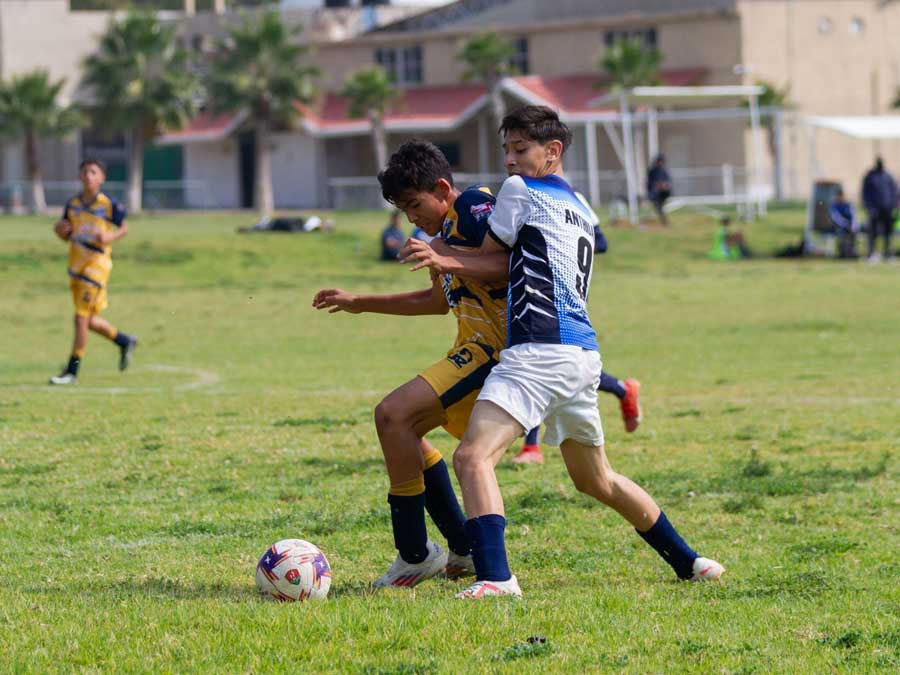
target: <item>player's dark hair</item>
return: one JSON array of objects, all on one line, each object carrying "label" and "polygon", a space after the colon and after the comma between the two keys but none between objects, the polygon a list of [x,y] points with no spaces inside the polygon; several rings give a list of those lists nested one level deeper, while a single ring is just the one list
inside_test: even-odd
[{"label": "player's dark hair", "polygon": [[498,131],[502,135],[506,135],[512,131],[519,131],[526,138],[543,144],[555,140],[561,141],[564,153],[572,141],[572,134],[567,125],[560,120],[557,112],[546,106],[525,106],[512,111],[504,117]]},{"label": "player's dark hair", "polygon": [[103,173],[105,177],[107,174],[107,168],[105,164],[101,159],[94,157],[88,157],[83,159],[79,165],[79,172],[85,167],[90,165],[94,165],[98,167]]},{"label": "player's dark hair", "polygon": [[377,175],[385,201],[395,204],[406,192],[427,192],[433,190],[439,179],[444,178],[452,187],[453,183],[451,168],[445,156],[433,143],[420,139],[413,139],[400,145],[390,158],[386,166]]}]

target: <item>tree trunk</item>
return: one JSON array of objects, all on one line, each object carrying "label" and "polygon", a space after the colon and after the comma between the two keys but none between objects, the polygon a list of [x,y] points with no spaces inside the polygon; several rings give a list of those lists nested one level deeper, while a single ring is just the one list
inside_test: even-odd
[{"label": "tree trunk", "polygon": [[258,121],[255,128],[255,188],[254,192],[255,204],[261,219],[270,218],[274,211],[274,201],[271,162],[271,148],[269,144],[268,129],[266,121]]},{"label": "tree trunk", "polygon": [[25,128],[24,148],[27,170],[32,190],[32,207],[35,212],[40,213],[46,210],[47,206],[46,201],[42,173],[38,154],[37,143],[33,128]]},{"label": "tree trunk", "polygon": [[128,159],[128,171],[127,200],[129,213],[134,214],[140,213],[142,209],[143,171],[143,160],[145,140],[143,129],[139,127],[133,130]]},{"label": "tree trunk", "polygon": [[376,163],[376,171],[382,170],[387,163],[387,149],[386,132],[381,114],[374,112],[370,114],[371,134]]}]

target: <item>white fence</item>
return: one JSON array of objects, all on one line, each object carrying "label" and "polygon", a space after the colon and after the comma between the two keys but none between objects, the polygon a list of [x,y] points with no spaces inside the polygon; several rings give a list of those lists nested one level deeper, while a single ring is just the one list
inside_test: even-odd
[{"label": "white fence", "polygon": [[[217,204],[212,192],[208,187],[207,182],[202,180],[175,180],[173,181],[145,181],[143,191],[143,205],[145,209],[181,209],[189,207],[207,209],[223,208],[221,204]],[[0,182],[0,212],[21,212],[31,205],[31,183],[27,181]],[[44,186],[46,201],[50,207],[63,206],[67,200],[81,190],[80,181],[44,181]],[[111,197],[123,202],[127,202],[127,186],[126,182],[110,181],[104,184],[103,191]]]},{"label": "white fence", "polygon": [[[748,172],[745,168],[726,164],[712,167],[678,168],[668,170],[672,179],[673,207],[682,204],[739,204],[751,201],[755,191],[750,183]],[[343,209],[381,208],[384,204],[377,179],[371,176],[335,178],[328,181],[330,202],[332,208]],[[624,171],[599,171],[597,176],[598,190],[601,202],[608,203],[626,199],[626,180]],[[475,184],[484,184],[496,191],[507,175],[503,174],[458,173],[453,176],[458,187],[465,187]],[[566,175],[571,184],[585,195],[589,195],[587,171],[569,171]],[[644,194],[646,190],[642,184],[640,193]]]}]

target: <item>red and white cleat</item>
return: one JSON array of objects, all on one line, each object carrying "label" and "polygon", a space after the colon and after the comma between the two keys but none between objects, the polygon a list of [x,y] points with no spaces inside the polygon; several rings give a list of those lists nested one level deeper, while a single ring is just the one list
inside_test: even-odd
[{"label": "red and white cleat", "polygon": [[511,460],[513,464],[544,464],[544,459],[539,445],[526,445],[528,444],[522,446],[522,447],[518,454]]},{"label": "red and white cleat", "polygon": [[447,564],[448,557],[446,552],[434,542],[428,541],[426,545],[428,549],[428,556],[420,563],[407,563],[399,554],[387,572],[374,582],[374,587],[404,587],[411,588],[426,580],[443,572]]},{"label": "red and white cleat", "polygon": [[633,379],[628,379],[624,381],[626,393],[624,397],[620,400],[620,405],[621,413],[626,431],[630,433],[635,431],[638,427],[642,419],[642,414],[639,402],[639,398],[640,382]]},{"label": "red and white cleat", "polygon": [[465,590],[455,595],[456,598],[469,599],[478,599],[486,597],[505,596],[522,597],[522,593],[515,576],[513,574],[508,581],[476,581]]},{"label": "red and white cleat", "polygon": [[714,581],[719,579],[725,571],[724,567],[715,560],[699,557],[693,562],[693,575],[689,581]]}]

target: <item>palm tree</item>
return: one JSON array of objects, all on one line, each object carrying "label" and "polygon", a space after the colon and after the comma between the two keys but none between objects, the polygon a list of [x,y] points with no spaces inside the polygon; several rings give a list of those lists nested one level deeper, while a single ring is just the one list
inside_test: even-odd
[{"label": "palm tree", "polygon": [[392,85],[386,73],[381,67],[376,66],[358,71],[348,78],[341,92],[341,96],[347,98],[349,103],[349,116],[355,118],[368,117],[376,163],[379,170],[387,164],[387,151],[386,134],[384,126],[384,115],[388,106],[401,97],[400,91]]},{"label": "palm tree", "polygon": [[65,81],[52,82],[47,71],[37,70],[31,73],[13,77],[9,83],[0,83],[0,135],[22,138],[28,176],[32,190],[32,207],[37,213],[46,209],[46,201],[37,143],[39,138],[66,136],[83,124],[83,115],[73,106],[62,106],[56,101]]},{"label": "palm tree", "polygon": [[467,40],[456,57],[467,66],[462,76],[465,81],[476,80],[482,82],[487,88],[490,99],[495,128],[499,128],[505,113],[505,106],[499,85],[503,78],[512,72],[509,62],[515,52],[512,42],[507,38],[494,32],[485,32]]},{"label": "palm tree", "polygon": [[[654,47],[647,47],[642,39],[638,37],[627,37],[615,41],[605,50],[600,59],[598,65],[607,72],[612,80],[614,89],[627,89],[638,86],[658,84],[660,67],[663,57],[660,51]],[[598,83],[598,87],[605,86]]]},{"label": "palm tree", "polygon": [[[758,105],[762,108],[777,108],[788,109],[794,106],[790,99],[790,83],[780,89],[771,82],[763,81],[757,81],[756,85],[762,87],[762,92],[757,98]],[[773,116],[769,115],[761,119],[760,124],[767,130],[767,138],[769,150],[774,162],[776,154],[776,145],[777,141]]]},{"label": "palm tree", "polygon": [[313,78],[318,74],[317,68],[303,64],[309,49],[297,42],[303,26],[288,27],[274,10],[253,18],[246,15],[240,24],[231,26],[226,37],[218,43],[218,55],[213,64],[209,84],[210,107],[215,112],[246,112],[255,137],[255,204],[262,218],[270,217],[274,209],[274,202],[269,135],[274,130],[291,128],[300,114],[296,102],[312,102],[314,94]]},{"label": "palm tree", "polygon": [[128,203],[131,212],[140,212],[142,202],[143,156],[145,145],[166,130],[176,130],[186,125],[194,113],[198,81],[188,67],[188,53],[176,41],[176,27],[162,24],[153,14],[131,13],[120,21],[111,22],[101,40],[97,51],[86,59],[83,83],[93,90],[93,106],[91,114],[97,127],[126,133],[129,138],[128,177]]}]

